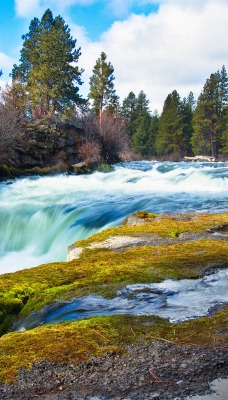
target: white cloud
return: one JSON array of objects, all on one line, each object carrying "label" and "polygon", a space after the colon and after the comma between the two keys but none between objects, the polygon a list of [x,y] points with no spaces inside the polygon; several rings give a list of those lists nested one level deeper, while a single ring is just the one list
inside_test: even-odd
[{"label": "white cloud", "polygon": [[4,53],[0,52],[0,68],[3,72],[4,75],[9,74],[7,73],[11,72],[13,65],[14,64],[18,61],[11,57],[10,57]]},{"label": "white cloud", "polygon": [[92,4],[101,1],[99,0],[15,0],[15,8],[17,16],[22,17],[30,17],[36,15],[37,15],[43,12],[48,8],[52,9],[53,11],[55,10],[58,12],[62,12],[69,7],[73,5],[75,5],[88,6]]},{"label": "white cloud", "polygon": [[9,83],[11,80],[9,74],[12,70],[13,64],[14,64],[18,61],[8,56],[4,53],[0,52],[0,70],[2,70],[3,74],[0,78],[0,88],[4,88],[8,82]]},{"label": "white cloud", "polygon": [[21,17],[28,17],[33,16],[40,12],[40,0],[15,0],[15,6],[16,14]]},{"label": "white cloud", "polygon": [[[76,0],[16,0],[18,13],[22,15],[31,12],[32,8],[49,7],[55,12],[60,12],[72,4],[88,5],[97,2],[103,1],[106,6],[112,7],[113,12],[126,13],[133,4],[152,3],[161,4],[157,13],[152,13],[147,16],[130,14],[125,20],[116,22],[105,32],[101,36],[99,41],[95,42],[88,38],[85,29],[76,25],[65,9],[63,16],[71,29],[72,35],[77,38],[77,45],[82,47],[82,55],[79,60],[79,66],[85,69],[83,76],[84,84],[81,88],[81,93],[86,96],[89,89],[88,81],[95,63],[101,52],[106,51],[108,60],[114,65],[115,83],[118,95],[123,99],[131,90],[138,94],[140,90],[144,90],[150,100],[152,109],[157,108],[161,111],[165,98],[172,90],[176,89],[182,97],[187,95],[191,89],[197,97],[206,79],[213,72],[225,65],[228,67],[228,48],[225,41],[228,36],[228,25],[227,21],[228,9],[228,0]],[[55,5],[54,10],[51,5]],[[33,16],[38,14],[33,12]]]},{"label": "white cloud", "polygon": [[204,1],[200,8],[194,7],[195,1],[185,1],[186,6],[179,0],[166,0],[157,13],[148,16],[140,15],[131,15],[127,20],[114,23],[110,30],[103,34],[99,43],[88,43],[83,49],[82,61],[91,74],[92,68],[102,49],[106,52],[115,69],[116,83],[116,89],[121,98],[125,98],[132,89],[136,94],[143,89],[151,100],[151,107],[161,109],[167,94],[176,89],[182,97],[187,95],[191,89],[198,96],[207,78],[224,64],[228,67],[228,49],[225,43],[228,33],[227,17],[228,13],[228,3],[222,0]]}]

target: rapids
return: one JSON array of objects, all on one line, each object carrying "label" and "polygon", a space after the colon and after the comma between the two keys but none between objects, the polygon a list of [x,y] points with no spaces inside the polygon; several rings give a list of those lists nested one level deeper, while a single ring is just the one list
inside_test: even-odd
[{"label": "rapids", "polygon": [[126,216],[138,210],[144,209],[156,213],[162,213],[167,212],[176,213],[192,211],[203,212],[217,212],[228,211],[228,163],[187,163],[155,162],[143,161],[116,164],[110,173],[95,172],[90,175],[63,175],[44,177],[30,177],[0,183],[0,270],[1,274],[54,261],[66,260],[67,246],[78,240],[85,238],[98,231],[109,227],[119,225]]}]

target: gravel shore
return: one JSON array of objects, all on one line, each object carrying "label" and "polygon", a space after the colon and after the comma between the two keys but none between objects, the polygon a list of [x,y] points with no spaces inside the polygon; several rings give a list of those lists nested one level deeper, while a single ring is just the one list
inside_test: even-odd
[{"label": "gravel shore", "polygon": [[65,365],[52,364],[47,361],[35,364],[29,372],[21,368],[17,385],[0,385],[0,400],[28,400],[32,399],[47,400],[119,400],[180,399],[190,395],[207,393],[209,389],[209,383],[216,378],[224,378],[228,376],[228,351],[224,348],[213,348],[208,346],[178,345],[163,341],[155,341],[125,348],[127,352],[120,357],[113,354],[103,358],[91,358],[90,363],[82,363],[76,366],[71,364]]}]

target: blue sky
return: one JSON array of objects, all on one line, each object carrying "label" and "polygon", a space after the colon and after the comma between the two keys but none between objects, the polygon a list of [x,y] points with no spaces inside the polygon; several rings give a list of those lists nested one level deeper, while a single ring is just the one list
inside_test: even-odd
[{"label": "blue sky", "polygon": [[82,48],[82,55],[79,61],[79,66],[85,70],[83,77],[84,83],[81,89],[81,94],[86,96],[89,89],[88,83],[96,60],[102,51],[106,52],[108,59],[114,66],[115,84],[117,92],[121,99],[125,98],[131,90],[137,95],[140,90],[144,90],[150,100],[151,109],[161,111],[166,96],[175,88],[183,98],[192,90],[197,98],[206,79],[211,73],[216,71],[225,65],[228,70],[228,46],[226,40],[228,36],[228,0],[222,0],[6,0],[0,0],[0,69],[4,70],[0,82],[1,87],[10,79],[9,74],[14,63],[19,63],[20,51],[22,44],[21,36],[28,31],[29,23],[34,16],[40,18],[46,9],[50,8],[55,16],[60,14],[69,26],[73,37],[77,38],[77,44]]}]

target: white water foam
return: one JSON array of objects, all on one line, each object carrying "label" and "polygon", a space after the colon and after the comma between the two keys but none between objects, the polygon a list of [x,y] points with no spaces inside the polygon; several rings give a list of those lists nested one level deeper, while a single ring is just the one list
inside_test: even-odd
[{"label": "white water foam", "polygon": [[142,208],[155,213],[196,211],[209,212],[217,212],[227,210],[228,206],[228,163],[190,163],[132,162],[115,166],[114,170],[109,173],[96,172],[90,175],[71,176],[63,175],[48,177],[34,177],[14,180],[11,184],[0,183],[0,274],[48,262],[66,260],[67,246],[102,229],[120,224],[124,217]]}]

